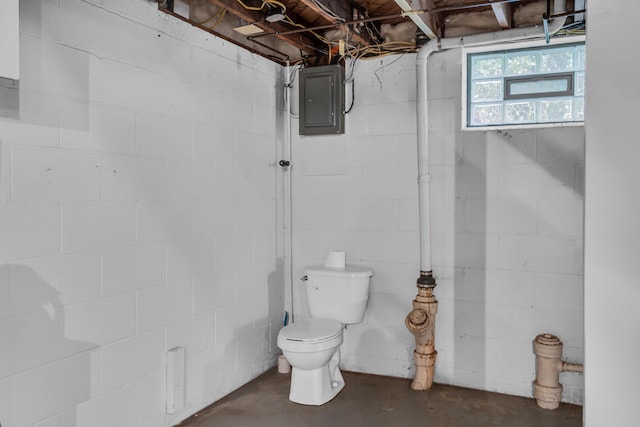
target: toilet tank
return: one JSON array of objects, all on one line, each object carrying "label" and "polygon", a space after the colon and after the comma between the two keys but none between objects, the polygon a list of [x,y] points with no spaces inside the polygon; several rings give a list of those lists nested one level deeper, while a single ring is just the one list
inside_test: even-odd
[{"label": "toilet tank", "polygon": [[335,268],[323,266],[313,266],[305,268],[306,281],[305,285],[311,318],[325,318],[338,320],[344,324],[352,324],[359,323],[363,320],[367,304],[370,279],[374,273],[370,268],[348,265],[343,268]]}]

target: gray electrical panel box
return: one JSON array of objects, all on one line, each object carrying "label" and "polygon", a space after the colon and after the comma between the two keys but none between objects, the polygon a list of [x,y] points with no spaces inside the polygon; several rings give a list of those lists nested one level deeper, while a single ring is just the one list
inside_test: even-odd
[{"label": "gray electrical panel box", "polygon": [[299,124],[299,135],[306,135],[343,134],[345,118],[344,105],[344,67],[340,65],[330,65],[302,69],[299,74],[299,111],[300,115]]}]

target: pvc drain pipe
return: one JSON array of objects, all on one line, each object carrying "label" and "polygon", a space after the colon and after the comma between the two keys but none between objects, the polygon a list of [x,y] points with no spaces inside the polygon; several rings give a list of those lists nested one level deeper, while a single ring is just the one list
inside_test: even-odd
[{"label": "pvc drain pipe", "polygon": [[[552,21],[547,29],[540,26],[513,29],[467,36],[433,39],[420,48],[416,58],[417,90],[416,109],[417,117],[418,180],[420,257],[420,275],[416,282],[418,294],[413,303],[414,309],[406,318],[405,324],[410,332],[415,335],[416,347],[414,358],[416,368],[415,379],[410,386],[415,390],[429,390],[432,386],[437,355],[434,344],[435,338],[435,318],[438,303],[433,295],[433,288],[437,285],[432,270],[431,242],[430,195],[429,129],[427,61],[430,55],[436,52],[450,49],[485,45],[519,40],[540,39],[554,34],[565,26],[566,16]],[[566,0],[555,0],[554,5],[554,15],[566,11]]]},{"label": "pvc drain pipe", "polygon": [[574,364],[561,360],[563,347],[563,343],[556,336],[546,333],[537,336],[533,342],[533,346],[536,357],[536,378],[533,383],[533,392],[538,406],[544,409],[553,410],[558,409],[561,398],[563,387],[559,382],[559,376],[561,372],[566,371],[584,373],[584,366],[580,364]]}]

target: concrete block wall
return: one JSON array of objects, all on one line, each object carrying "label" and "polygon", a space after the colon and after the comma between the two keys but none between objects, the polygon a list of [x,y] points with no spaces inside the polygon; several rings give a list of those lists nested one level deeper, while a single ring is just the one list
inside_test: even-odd
[{"label": "concrete block wall", "polygon": [[[531,343],[537,334],[547,332],[558,335],[564,342],[566,359],[583,362],[583,260],[582,254],[584,135],[582,126],[530,130],[461,132],[461,51],[432,54],[429,63],[430,151],[432,194],[433,265],[438,284],[435,293],[440,302],[437,323],[436,347],[439,353],[435,379],[440,382],[531,397],[536,365]],[[405,330],[404,321],[416,293],[415,282],[419,272],[419,261],[415,103],[415,55],[361,61],[356,68],[356,103],[346,122],[345,136],[297,137],[294,143],[294,271],[302,277],[304,265],[321,263],[329,250],[346,250],[348,262],[370,265],[375,270],[365,322],[347,328],[341,361],[344,369],[403,377],[413,376],[413,337]],[[583,401],[583,376],[563,373],[564,401],[579,403]],[[294,286],[294,302],[298,315],[308,315],[303,286]]]},{"label": "concrete block wall", "polygon": [[[48,0],[20,4],[20,104],[0,107],[0,423],[3,427],[50,426],[170,426],[274,366],[277,350],[274,337],[282,321],[283,303],[282,273],[276,250],[276,129],[281,116],[281,67],[157,11],[156,3],[137,0],[96,1]],[[173,415],[165,414],[167,350],[177,346],[186,350],[186,407]]]},{"label": "concrete block wall", "polygon": [[403,325],[404,317],[409,312],[415,291],[414,283],[419,269],[417,212],[415,123],[415,61],[412,55],[375,60],[360,61],[355,77],[355,105],[346,118],[346,135],[298,137],[297,119],[293,119],[293,215],[294,311],[297,316],[308,316],[303,284],[296,280],[303,275],[304,265],[322,264],[329,251],[345,251],[348,263],[369,265],[374,271],[368,308],[364,322],[347,328],[342,349],[342,366],[348,370],[406,377],[413,367],[409,357],[409,339]]},{"label": "concrete block wall", "polygon": [[[431,114],[430,135],[432,158],[434,205],[432,226],[434,231],[434,271],[438,272],[440,285],[436,290],[440,302],[439,333],[439,378],[454,384],[531,397],[531,383],[535,375],[535,358],[530,343],[537,334],[547,332],[557,335],[565,344],[565,359],[580,363],[584,362],[583,321],[583,268],[584,128],[579,126],[497,131],[461,131],[460,107],[462,54],[456,50],[431,55],[429,67],[430,107]],[[576,374],[562,374],[564,401],[583,404],[584,377]]]},{"label": "concrete block wall", "polygon": [[[637,122],[635,106],[640,102],[640,84],[634,76],[640,60],[637,56],[631,57],[626,67],[616,67],[613,74],[606,66],[619,57],[610,47],[615,40],[632,38],[633,29],[629,25],[634,14],[640,12],[640,4],[632,3],[628,9],[622,0],[605,3],[595,2],[590,7],[587,52],[587,68],[589,75],[586,88],[586,96],[589,101],[586,134],[585,265],[585,335],[586,373],[584,427],[594,427],[605,425],[631,426],[636,423],[636,408],[640,394],[636,385],[640,379],[640,370],[636,369],[638,342],[631,337],[637,336],[640,324],[640,313],[636,307],[640,294],[638,270],[640,231],[637,224],[640,196],[640,189],[636,184],[640,179],[640,173],[636,160],[640,154],[640,147],[637,143]],[[621,348],[614,357],[614,369],[606,369],[611,359],[611,348]],[[607,30],[614,24],[621,29],[614,34]],[[601,390],[615,390],[615,393],[601,393]]]}]

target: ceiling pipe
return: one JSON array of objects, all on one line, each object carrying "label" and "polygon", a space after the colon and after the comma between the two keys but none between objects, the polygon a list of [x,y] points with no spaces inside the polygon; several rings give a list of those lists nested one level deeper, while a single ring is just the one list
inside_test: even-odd
[{"label": "ceiling pipe", "polygon": [[[417,99],[416,103],[417,119],[418,177],[420,248],[420,275],[417,280],[418,294],[413,303],[414,308],[405,319],[406,326],[415,337],[416,347],[414,358],[416,369],[415,378],[411,385],[414,390],[427,390],[432,387],[437,353],[435,349],[435,314],[437,310],[437,302],[433,294],[433,289],[436,285],[432,270],[430,198],[429,143],[428,133],[429,127],[427,76],[427,60],[435,52],[458,48],[478,46],[531,39],[544,38],[546,34],[555,34],[565,25],[566,17],[551,21],[547,29],[540,26],[512,29],[466,36],[430,40],[418,52],[416,62],[417,86]],[[554,5],[554,15],[564,13],[566,9],[566,0],[555,0]]]}]

